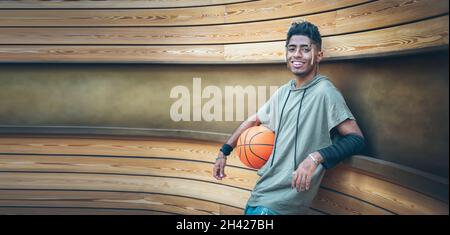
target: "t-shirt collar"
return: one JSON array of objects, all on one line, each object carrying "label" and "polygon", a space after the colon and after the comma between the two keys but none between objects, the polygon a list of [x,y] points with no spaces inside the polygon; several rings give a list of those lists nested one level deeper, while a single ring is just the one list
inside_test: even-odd
[{"label": "t-shirt collar", "polygon": [[313,79],[305,83],[301,86],[298,88],[296,88],[296,79],[292,79],[291,82],[291,91],[294,91],[306,89],[316,84],[320,81],[324,79],[327,79],[327,77],[319,74],[317,74]]}]

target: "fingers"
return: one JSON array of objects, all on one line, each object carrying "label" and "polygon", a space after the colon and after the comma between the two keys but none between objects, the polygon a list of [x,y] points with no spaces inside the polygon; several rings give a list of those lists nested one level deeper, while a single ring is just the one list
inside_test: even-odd
[{"label": "fingers", "polygon": [[218,176],[219,176],[218,172],[218,168],[216,163],[213,168],[213,177],[217,179],[219,179]]},{"label": "fingers", "polygon": [[304,174],[301,179],[300,186],[300,191],[306,191],[306,184],[307,178],[309,178],[307,174]]},{"label": "fingers", "polygon": [[305,186],[305,190],[309,190],[310,189],[311,177],[308,176],[306,179]]},{"label": "fingers", "polygon": [[298,174],[295,185],[295,187],[297,190],[298,193],[300,190],[300,185],[302,177],[303,174],[299,173],[301,174]]},{"label": "fingers", "polygon": [[222,178],[226,177],[226,176],[224,172],[225,164],[226,163],[221,160],[220,160],[216,162],[213,168],[213,177],[217,179],[217,180],[221,180]]},{"label": "fingers", "polygon": [[291,186],[291,188],[297,188],[295,189],[299,192],[309,190],[311,181],[311,176],[308,174],[301,172],[300,173],[296,171],[297,172],[293,172]]},{"label": "fingers", "polygon": [[302,162],[299,166],[295,172],[293,172],[291,186],[292,188],[296,188],[298,192],[303,191],[309,190],[311,185],[312,176],[316,168],[316,166],[313,162],[309,163],[307,162],[309,161],[313,161],[308,158]]},{"label": "fingers", "polygon": [[224,164],[221,164],[219,168],[220,177],[221,179],[227,176],[225,174],[224,172],[224,168],[225,168]]}]

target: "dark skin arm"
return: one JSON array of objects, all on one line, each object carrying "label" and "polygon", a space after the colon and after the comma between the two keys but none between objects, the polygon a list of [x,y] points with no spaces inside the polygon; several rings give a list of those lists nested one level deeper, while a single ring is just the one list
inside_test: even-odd
[{"label": "dark skin arm", "polygon": [[[297,191],[302,191],[309,190],[312,176],[316,169],[318,165],[308,156],[298,167],[296,171],[293,174],[291,186],[292,188],[296,187]],[[364,137],[358,125],[355,120],[347,119],[341,123],[336,127],[339,134],[342,135],[355,134]],[[312,153],[313,157],[317,160],[319,164],[323,162],[323,158],[319,152]]]},{"label": "dark skin arm", "polygon": [[[232,135],[228,140],[229,141],[225,142],[234,148],[236,146],[238,139],[242,133],[246,130],[251,127],[260,125],[261,123],[256,114],[254,114],[245,121],[241,123],[241,125],[236,129]],[[226,164],[226,160],[224,154],[220,151],[219,150],[218,157],[218,158],[215,163],[213,169],[213,175],[216,179],[220,180],[225,177],[226,177],[224,170]]]}]

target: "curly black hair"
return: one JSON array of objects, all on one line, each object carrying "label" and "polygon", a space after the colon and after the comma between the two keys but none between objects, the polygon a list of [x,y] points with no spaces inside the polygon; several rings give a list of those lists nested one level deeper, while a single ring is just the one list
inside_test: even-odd
[{"label": "curly black hair", "polygon": [[321,50],[322,44],[322,40],[321,35],[317,26],[307,21],[303,21],[299,22],[295,22],[291,25],[287,34],[286,47],[287,47],[291,37],[294,35],[300,35],[307,36],[312,42],[314,44],[318,47],[319,50]]}]

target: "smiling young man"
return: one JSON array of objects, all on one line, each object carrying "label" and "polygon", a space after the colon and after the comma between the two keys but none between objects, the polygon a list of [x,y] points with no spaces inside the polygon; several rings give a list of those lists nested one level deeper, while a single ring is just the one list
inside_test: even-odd
[{"label": "smiling young man", "polygon": [[258,172],[259,178],[251,194],[244,212],[246,214],[307,214],[311,203],[318,191],[319,186],[326,169],[332,168],[345,158],[359,152],[364,146],[364,137],[345,101],[341,94],[327,77],[319,74],[318,66],[323,57],[321,36],[317,27],[309,22],[292,23],[287,35],[286,46],[286,55],[287,67],[293,74],[295,78],[279,88],[263,106],[259,109],[257,113],[242,123],[220,150],[213,169],[213,176],[219,180],[226,176],[224,170],[226,163],[226,158],[235,146],[240,134],[248,128],[258,125],[264,125],[271,129],[275,132],[275,142],[273,151],[268,161]]}]

